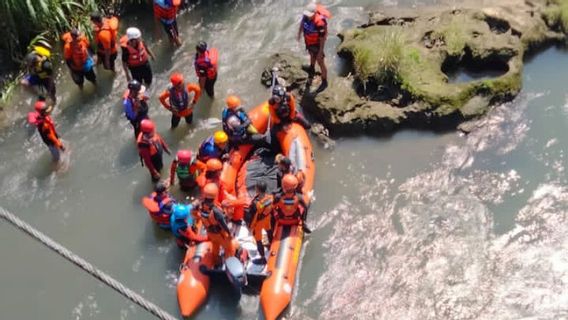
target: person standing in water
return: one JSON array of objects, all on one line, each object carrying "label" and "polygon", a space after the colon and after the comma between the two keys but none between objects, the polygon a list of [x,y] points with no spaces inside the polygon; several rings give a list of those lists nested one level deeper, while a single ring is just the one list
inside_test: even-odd
[{"label": "person standing in water", "polygon": [[167,89],[163,91],[159,98],[162,105],[168,110],[172,112],[171,123],[171,129],[175,129],[179,124],[181,118],[184,118],[187,124],[191,124],[193,119],[193,110],[201,95],[201,90],[197,84],[192,83],[188,83],[187,88],[184,85],[184,79],[182,73],[173,73],[170,79],[171,84]]},{"label": "person standing in water", "polygon": [[104,69],[115,72],[115,61],[117,57],[118,40],[117,35],[119,24],[118,18],[114,16],[108,18],[104,17],[98,12],[91,13],[90,19],[93,24],[93,40],[95,41],[97,50],[98,63],[103,65]]},{"label": "person standing in water", "polygon": [[171,43],[177,46],[181,46],[181,41],[179,37],[179,34],[176,17],[178,8],[181,4],[181,0],[153,0],[153,7],[154,15],[155,19],[160,21],[163,26],[166,33]]},{"label": "person standing in water", "polygon": [[30,122],[36,126],[42,140],[49,149],[51,153],[54,162],[58,162],[60,159],[60,152],[65,151],[65,147],[59,138],[59,136],[55,129],[55,125],[50,115],[53,108],[52,106],[46,103],[45,99],[41,98],[34,105],[35,112],[31,118]]},{"label": "person standing in water", "polygon": [[196,74],[199,79],[199,84],[202,91],[205,90],[208,96],[212,98],[214,97],[214,86],[217,79],[217,51],[214,49],[208,49],[207,43],[201,40],[196,47],[196,51],[194,63]]},{"label": "person standing in water", "polygon": [[96,75],[94,71],[94,61],[89,51],[89,44],[87,38],[75,28],[70,32],[63,35],[63,40],[65,41],[64,48],[64,59],[70,71],[73,80],[82,90],[85,78],[96,85]]},{"label": "person standing in water", "polygon": [[122,62],[124,71],[128,81],[134,79],[148,86],[150,86],[152,82],[153,76],[148,57],[155,61],[155,57],[151,50],[147,47],[145,43],[141,38],[142,34],[138,28],[131,27],[126,30],[126,35],[120,39],[120,43],[122,50]]},{"label": "person standing in water", "polygon": [[158,133],[155,132],[155,125],[150,119],[143,119],[140,126],[141,131],[137,139],[137,145],[142,165],[147,167],[151,176],[153,181],[156,182],[161,178],[160,172],[163,167],[163,152],[171,154],[170,150],[165,142]]},{"label": "person standing in water", "polygon": [[126,118],[128,119],[133,127],[134,131],[135,139],[137,139],[140,132],[140,125],[141,121],[148,118],[148,113],[149,109],[148,102],[149,98],[145,91],[145,87],[141,85],[139,81],[135,80],[131,80],[128,85],[128,89],[124,96],[123,101],[123,106]]}]

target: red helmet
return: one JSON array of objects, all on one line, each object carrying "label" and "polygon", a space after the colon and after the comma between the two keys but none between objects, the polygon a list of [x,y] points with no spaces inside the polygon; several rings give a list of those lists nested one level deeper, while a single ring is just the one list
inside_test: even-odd
[{"label": "red helmet", "polygon": [[153,133],[155,129],[155,125],[154,124],[151,120],[147,119],[145,119],[141,121],[140,127],[142,132],[145,133]]},{"label": "red helmet", "polygon": [[48,109],[48,107],[46,101],[41,100],[37,100],[34,105],[34,109],[38,112],[42,112]]},{"label": "red helmet", "polygon": [[226,100],[227,107],[230,109],[234,109],[240,106],[241,105],[241,101],[240,98],[234,95],[230,95],[232,96],[228,96]]},{"label": "red helmet", "polygon": [[177,153],[177,158],[179,162],[185,164],[189,164],[191,160],[192,156],[192,152],[189,150],[179,150]]},{"label": "red helmet", "polygon": [[214,183],[210,183],[206,184],[203,190],[202,195],[204,199],[211,199],[213,200],[217,198],[219,191],[219,190],[218,186]]},{"label": "red helmet", "polygon": [[173,73],[170,79],[172,84],[175,86],[182,84],[184,80],[183,77],[184,76],[180,73]]},{"label": "red helmet", "polygon": [[294,191],[297,187],[299,183],[297,177],[291,174],[287,174],[283,177],[282,182],[282,188],[284,192],[289,192]]},{"label": "red helmet", "polygon": [[222,170],[223,166],[222,162],[219,160],[215,158],[214,158],[207,160],[206,164],[207,168],[207,171],[211,172],[218,171]]}]

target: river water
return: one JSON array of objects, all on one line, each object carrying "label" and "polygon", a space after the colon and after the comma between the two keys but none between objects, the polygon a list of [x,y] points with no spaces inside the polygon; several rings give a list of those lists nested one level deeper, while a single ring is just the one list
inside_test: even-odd
[{"label": "river water", "polygon": [[[403,131],[386,138],[340,138],[334,151],[314,144],[317,168],[315,196],[309,219],[315,232],[306,240],[295,299],[288,317],[295,319],[568,319],[568,190],[565,172],[568,122],[568,106],[564,83],[568,83],[567,53],[553,47],[537,56],[525,66],[523,92],[515,101],[495,108],[478,124],[479,128],[467,136],[454,132],[441,134],[419,131]],[[8,127],[0,132],[0,204],[174,315],[178,315],[175,282],[182,255],[169,234],[155,227],[138,201],[152,189],[147,171],[140,167],[129,125],[122,115],[120,97],[124,89],[124,75],[115,77],[99,72],[99,85],[96,89],[87,84],[81,94],[64,69],[59,78],[60,102],[53,116],[70,151],[68,167],[56,168],[50,163],[50,155],[32,129],[25,126],[25,114],[31,109],[32,95],[19,91]],[[258,81],[264,61],[270,54],[285,49],[302,52],[294,39],[303,1],[230,1],[200,3],[179,18],[184,44],[180,51],[154,40],[150,13],[144,12],[123,19],[140,26],[159,59],[153,66],[156,76],[150,92],[155,96],[167,85],[169,72],[177,70],[194,79],[190,60],[196,40],[205,39],[220,50],[220,67],[217,89],[219,98],[211,102],[206,96],[199,103],[194,126],[169,130],[169,115],[153,98],[150,112],[164,138],[173,148],[194,147],[218,125],[223,96],[236,91],[250,107],[261,102],[268,94]],[[0,311],[3,319],[153,319],[150,315],[3,221],[0,225]],[[228,303],[222,287],[215,287],[206,306],[199,313],[196,319],[249,319],[258,317],[257,297],[245,296],[237,307]],[[398,2],[354,1],[327,1],[334,17],[331,21],[332,33],[365,21],[367,6],[394,6]],[[341,65],[333,50],[339,39],[331,38],[327,49],[328,63],[337,71]],[[425,3],[406,2],[398,5],[421,5]]]}]

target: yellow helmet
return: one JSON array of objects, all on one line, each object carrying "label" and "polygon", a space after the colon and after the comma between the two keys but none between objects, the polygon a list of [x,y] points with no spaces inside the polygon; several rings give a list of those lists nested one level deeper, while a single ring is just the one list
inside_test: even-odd
[{"label": "yellow helmet", "polygon": [[217,144],[223,144],[227,142],[228,141],[228,137],[226,133],[223,131],[216,131],[214,135],[214,143]]},{"label": "yellow helmet", "polygon": [[40,46],[34,46],[34,51],[39,55],[49,58],[51,55],[51,54],[50,50],[44,47]]}]

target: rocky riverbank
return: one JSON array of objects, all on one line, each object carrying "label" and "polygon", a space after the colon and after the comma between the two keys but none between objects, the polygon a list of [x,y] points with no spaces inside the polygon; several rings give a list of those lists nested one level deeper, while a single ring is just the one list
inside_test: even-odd
[{"label": "rocky riverbank", "polygon": [[[551,45],[564,42],[568,16],[563,13],[568,3],[544,1],[509,1],[504,5],[475,9],[458,9],[432,13],[423,13],[408,11],[386,12],[374,12],[370,14],[368,23],[353,29],[343,31],[338,35],[342,41],[337,50],[337,54],[348,61],[352,67],[348,74],[332,79],[329,88],[321,94],[315,95],[306,90],[307,74],[301,69],[304,60],[289,54],[278,54],[272,57],[269,66],[279,66],[281,76],[300,98],[303,109],[327,127],[333,135],[379,134],[405,127],[439,130],[454,128],[462,122],[483,115],[492,105],[513,99],[521,90],[524,59],[530,54]],[[488,74],[480,79],[468,78],[464,81],[455,81],[454,76],[461,71]],[[269,72],[263,74],[263,83],[269,81]]]}]

